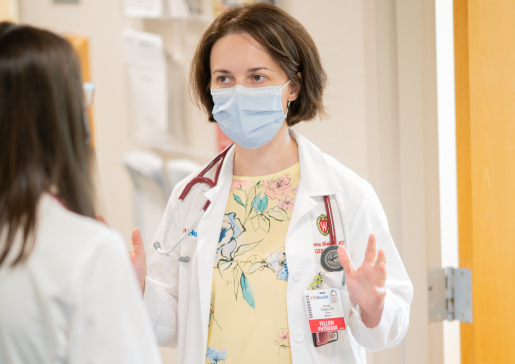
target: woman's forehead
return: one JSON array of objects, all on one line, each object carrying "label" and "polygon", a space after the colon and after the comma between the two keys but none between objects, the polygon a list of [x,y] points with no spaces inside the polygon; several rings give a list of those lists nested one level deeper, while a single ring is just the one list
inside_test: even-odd
[{"label": "woman's forehead", "polygon": [[250,69],[265,67],[272,71],[277,70],[277,65],[270,55],[267,49],[257,41],[249,33],[233,33],[225,36],[218,40],[214,45],[211,52],[210,59],[211,71],[213,72],[218,69],[222,69],[234,72],[246,72]]}]

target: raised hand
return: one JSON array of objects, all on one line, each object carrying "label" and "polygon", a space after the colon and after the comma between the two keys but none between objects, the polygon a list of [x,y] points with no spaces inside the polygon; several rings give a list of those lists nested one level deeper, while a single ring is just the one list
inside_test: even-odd
[{"label": "raised hand", "polygon": [[355,269],[345,248],[340,246],[338,249],[338,255],[344,269],[347,288],[351,299],[361,307],[362,313],[362,319],[365,325],[370,328],[377,326],[380,322],[383,309],[383,304],[386,292],[383,287],[386,280],[386,261],[384,251],[380,249],[376,256],[376,243],[374,234],[370,234],[364,260],[361,266]]},{"label": "raised hand", "polygon": [[142,239],[141,235],[140,230],[136,228],[132,232],[132,240],[133,248],[134,252],[130,252],[132,264],[136,273],[137,278],[143,294],[145,290],[145,279],[147,271],[146,266],[146,258]]}]

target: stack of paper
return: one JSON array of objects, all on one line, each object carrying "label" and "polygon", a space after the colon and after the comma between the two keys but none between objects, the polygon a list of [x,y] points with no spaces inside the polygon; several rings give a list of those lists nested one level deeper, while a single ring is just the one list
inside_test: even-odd
[{"label": "stack of paper", "polygon": [[124,8],[124,15],[128,17],[156,18],[164,16],[164,5],[163,0],[124,0],[123,6]]},{"label": "stack of paper", "polygon": [[168,15],[173,18],[186,18],[190,16],[190,13],[186,0],[168,0]]},{"label": "stack of paper", "polygon": [[188,3],[193,0],[124,0],[124,15],[128,17],[153,18],[161,18],[165,17],[180,18],[186,18],[190,16],[190,13]]},{"label": "stack of paper", "polygon": [[147,142],[153,139],[160,143],[169,130],[168,99],[167,74],[167,65],[163,43],[161,36],[149,33],[127,29],[123,33],[132,109],[137,128],[138,138]]}]

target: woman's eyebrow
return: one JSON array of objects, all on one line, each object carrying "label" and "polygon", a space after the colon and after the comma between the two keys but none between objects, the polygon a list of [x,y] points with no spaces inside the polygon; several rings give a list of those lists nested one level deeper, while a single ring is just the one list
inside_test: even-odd
[{"label": "woman's eyebrow", "polygon": [[215,70],[212,72],[213,74],[216,73],[228,74],[232,73],[226,70],[220,69],[222,70]]},{"label": "woman's eyebrow", "polygon": [[274,72],[274,71],[266,67],[258,67],[249,69],[248,70],[249,73],[256,72],[260,70],[267,70],[273,72]]}]

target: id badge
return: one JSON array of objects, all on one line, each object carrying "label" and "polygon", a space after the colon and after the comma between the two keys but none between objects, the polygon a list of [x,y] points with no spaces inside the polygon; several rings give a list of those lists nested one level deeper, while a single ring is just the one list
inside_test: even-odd
[{"label": "id badge", "polygon": [[305,290],[305,304],[311,332],[316,333],[330,332],[344,330],[346,329],[343,306],[339,289],[330,289],[312,290]]}]

